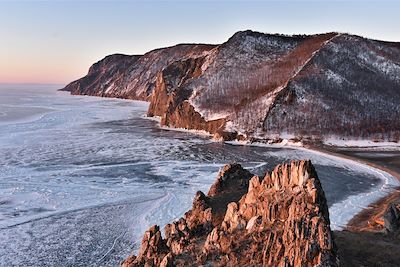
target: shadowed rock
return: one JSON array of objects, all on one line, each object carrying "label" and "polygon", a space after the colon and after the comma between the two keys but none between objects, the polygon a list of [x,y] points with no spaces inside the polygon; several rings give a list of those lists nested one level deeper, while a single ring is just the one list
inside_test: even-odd
[{"label": "shadowed rock", "polygon": [[400,231],[400,200],[396,202],[392,203],[388,208],[386,212],[383,217],[384,221],[384,225],[387,232],[393,234],[398,234]]}]

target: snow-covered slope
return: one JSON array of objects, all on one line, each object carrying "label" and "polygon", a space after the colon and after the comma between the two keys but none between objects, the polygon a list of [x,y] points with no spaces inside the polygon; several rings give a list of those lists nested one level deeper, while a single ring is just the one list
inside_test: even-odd
[{"label": "snow-covered slope", "polygon": [[373,139],[400,140],[400,44],[381,42],[344,34],[334,39],[321,49],[306,67],[295,77],[291,81],[285,90],[275,101],[264,122],[263,131],[269,133],[280,133],[283,129],[298,136],[307,135],[325,135]]},{"label": "snow-covered slope", "polygon": [[353,35],[333,33],[291,36],[266,34],[249,31],[235,33],[227,42],[217,46],[207,45],[183,45],[152,51],[143,56],[118,56],[118,60],[109,62],[104,59],[103,67],[91,72],[85,77],[68,85],[67,89],[76,94],[86,94],[150,100],[148,116],[161,116],[161,123],[166,126],[209,131],[213,133],[217,133],[224,138],[274,138],[281,135],[299,137],[327,138],[333,136],[355,138],[400,140],[400,109],[400,44],[372,40]]}]

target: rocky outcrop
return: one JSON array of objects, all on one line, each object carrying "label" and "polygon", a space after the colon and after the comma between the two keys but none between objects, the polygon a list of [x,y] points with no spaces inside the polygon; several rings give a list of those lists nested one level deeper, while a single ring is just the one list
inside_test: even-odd
[{"label": "rocky outcrop", "polygon": [[384,225],[387,232],[396,235],[400,235],[400,201],[396,201],[398,202],[391,203],[385,213],[383,217],[384,221]]},{"label": "rocky outcrop", "polygon": [[144,235],[138,256],[131,256],[122,263],[123,267],[142,266],[338,266],[335,243],[332,236],[327,205],[324,193],[314,168],[310,161],[294,161],[289,164],[278,165],[274,170],[263,177],[254,176],[237,164],[227,165],[222,169],[207,195],[197,191],[192,208],[181,219],[166,226],[163,239],[158,226],[151,227]]},{"label": "rocky outcrop", "polygon": [[150,105],[148,111],[148,116],[152,117],[157,116],[161,117],[161,125],[177,128],[200,130],[206,131],[210,133],[215,133],[224,129],[225,123],[225,119],[206,121],[193,107],[188,101],[193,91],[187,89],[185,85],[192,80],[200,76],[203,72],[202,67],[205,61],[205,57],[198,57],[181,60],[173,63],[158,73],[155,87],[150,99]]},{"label": "rocky outcrop", "polygon": [[171,105],[173,110],[176,105],[176,101],[179,97],[180,101],[187,100],[190,96],[192,92],[186,92],[182,87],[190,80],[199,77],[202,73],[201,65],[204,63],[205,57],[200,57],[196,58],[192,58],[176,61],[166,67],[157,74],[156,85],[150,99],[150,105],[148,111],[148,116],[164,116],[167,112]]}]

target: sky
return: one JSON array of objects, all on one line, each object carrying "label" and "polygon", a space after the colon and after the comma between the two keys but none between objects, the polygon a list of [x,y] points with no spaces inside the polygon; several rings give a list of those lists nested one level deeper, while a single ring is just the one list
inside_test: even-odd
[{"label": "sky", "polygon": [[0,83],[49,83],[66,84],[85,75],[92,64],[106,56],[113,53],[142,54],[156,48],[170,46],[179,43],[209,43],[216,44],[224,42],[237,31],[249,29],[266,33],[307,34],[335,31],[356,34],[375,39],[391,41],[400,41],[400,1],[323,0],[303,1],[299,0],[263,1],[240,1],[218,0],[211,1],[179,0],[143,1],[113,0],[89,0],[17,1],[0,0]]}]

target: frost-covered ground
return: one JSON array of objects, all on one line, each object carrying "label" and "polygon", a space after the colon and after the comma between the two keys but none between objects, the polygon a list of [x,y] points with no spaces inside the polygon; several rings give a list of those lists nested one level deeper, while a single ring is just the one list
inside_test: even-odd
[{"label": "frost-covered ground", "polygon": [[147,107],[147,103],[122,100],[77,96],[56,92],[53,87],[23,88],[11,88],[2,86],[0,90],[0,173],[0,266],[115,266],[137,246],[145,229],[152,224],[164,224],[182,215],[191,205],[192,198],[197,190],[206,191],[213,182],[219,168],[227,162],[237,161],[259,174],[283,161],[298,158],[312,158],[322,182],[331,208],[331,220],[335,227],[341,227],[355,211],[354,206],[362,207],[372,200],[367,196],[373,192],[385,192],[395,181],[380,172],[355,163],[303,150],[242,146],[236,146],[214,142],[208,137],[160,129],[155,121],[143,119]]}]

